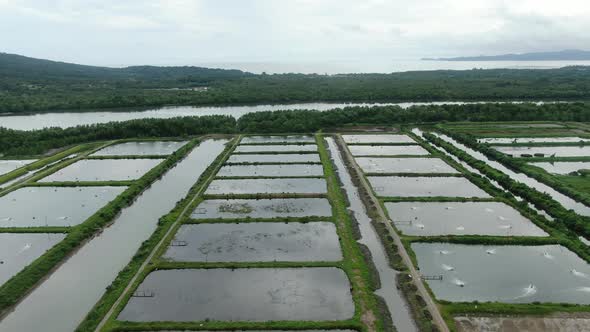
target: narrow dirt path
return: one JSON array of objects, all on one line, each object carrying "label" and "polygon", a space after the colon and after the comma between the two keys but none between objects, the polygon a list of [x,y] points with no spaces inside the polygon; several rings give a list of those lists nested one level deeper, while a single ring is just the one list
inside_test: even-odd
[{"label": "narrow dirt path", "polygon": [[[438,307],[430,295],[423,282],[419,273],[414,266],[411,259],[404,246],[399,236],[392,226],[381,206],[378,200],[374,195],[369,184],[366,180],[364,176],[359,176],[360,182],[369,194],[369,198],[374,204],[380,220],[377,220],[385,225],[398,248],[399,253],[405,264],[409,268],[410,274],[420,294],[425,301],[428,309],[432,316],[433,321],[441,332],[450,332],[440,312]],[[361,175],[362,171],[356,163],[353,157],[348,149],[343,149],[345,152],[345,156],[354,169],[355,173]],[[345,144],[345,143],[341,136],[337,134],[337,138],[341,144]]]}]

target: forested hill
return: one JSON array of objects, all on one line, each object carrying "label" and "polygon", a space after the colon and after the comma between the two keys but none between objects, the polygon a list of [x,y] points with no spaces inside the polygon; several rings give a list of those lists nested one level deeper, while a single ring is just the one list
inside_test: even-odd
[{"label": "forested hill", "polygon": [[136,66],[121,68],[113,68],[82,65],[32,58],[14,54],[0,53],[0,77],[4,80],[28,80],[43,81],[47,80],[68,81],[88,80],[127,81],[132,82],[154,80],[191,80],[196,82],[217,79],[239,78],[253,75],[237,70],[228,70],[186,66],[179,67]]},{"label": "forested hill", "polygon": [[227,70],[192,67],[163,67],[141,66],[121,68],[109,68],[70,64],[0,53],[0,113],[11,113],[57,111],[81,111],[100,108],[149,107],[167,105],[224,105],[235,104],[313,102],[392,102],[415,101],[489,101],[590,100],[590,67],[577,66],[554,69],[535,70],[531,69],[449,70],[402,72],[386,74],[355,74],[321,75],[288,74],[258,75],[235,70]]}]

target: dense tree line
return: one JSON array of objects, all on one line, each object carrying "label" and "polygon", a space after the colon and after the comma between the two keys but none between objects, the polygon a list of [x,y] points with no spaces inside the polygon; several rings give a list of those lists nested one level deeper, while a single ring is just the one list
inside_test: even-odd
[{"label": "dense tree line", "polygon": [[73,144],[90,141],[139,137],[165,137],[195,135],[211,133],[276,133],[313,132],[318,130],[358,124],[381,125],[389,125],[409,123],[432,123],[462,121],[590,121],[590,104],[584,103],[562,104],[537,105],[531,104],[493,104],[426,106],[416,106],[405,109],[395,106],[371,107],[350,107],[322,112],[306,110],[263,112],[246,114],[236,121],[233,117],[224,116],[185,117],[169,119],[144,119],[76,127],[67,129],[53,128],[31,131],[22,131],[0,128],[0,154],[9,155],[26,155],[42,153],[48,150]]},{"label": "dense tree line", "polygon": [[[308,102],[316,101],[346,102],[473,100],[495,101],[500,100],[573,100],[590,99],[590,67],[570,67],[546,70],[516,70],[504,69],[451,71],[447,70],[408,72],[385,74],[342,74],[338,75],[292,74],[257,75],[236,70],[228,70],[193,67],[164,67],[142,66],[122,68],[108,68],[77,65],[27,58],[14,55],[0,54],[0,112],[32,112],[52,110],[81,110],[97,108],[138,107],[169,105],[204,105]],[[209,89],[204,91],[182,90],[188,88],[205,86]]]}]

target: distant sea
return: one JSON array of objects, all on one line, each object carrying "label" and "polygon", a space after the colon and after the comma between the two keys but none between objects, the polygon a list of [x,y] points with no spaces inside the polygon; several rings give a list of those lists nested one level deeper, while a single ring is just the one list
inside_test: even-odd
[{"label": "distant sea", "polygon": [[419,60],[405,60],[375,61],[371,59],[367,59],[367,61],[348,61],[326,62],[319,63],[309,62],[292,63],[288,62],[239,62],[217,63],[213,62],[195,63],[193,65],[213,68],[234,69],[238,69],[254,73],[260,73],[265,72],[269,74],[276,73],[303,73],[308,74],[312,73],[323,74],[356,73],[386,73],[410,71],[435,70],[465,70],[477,68],[478,69],[496,69],[500,68],[515,69],[552,69],[575,65],[581,65],[590,66],[590,61],[473,61],[441,61]]}]

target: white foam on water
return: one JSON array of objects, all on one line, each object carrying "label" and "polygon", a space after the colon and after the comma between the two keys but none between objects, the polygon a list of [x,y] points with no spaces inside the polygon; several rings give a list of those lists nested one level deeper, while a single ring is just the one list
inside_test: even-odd
[{"label": "white foam on water", "polygon": [[543,256],[548,259],[552,259],[555,257],[547,252],[545,252],[544,251]]},{"label": "white foam on water", "polygon": [[27,243],[19,252],[18,254],[20,254],[31,248],[31,244]]},{"label": "white foam on water", "polygon": [[454,267],[444,264],[442,264],[442,268],[447,271],[454,271],[455,269]]},{"label": "white foam on water", "polygon": [[485,208],[485,212],[493,213],[495,211],[493,209],[489,208]]},{"label": "white foam on water", "polygon": [[416,224],[416,228],[417,227],[421,229],[424,229],[425,227],[425,225],[423,224]]},{"label": "white foam on water", "polygon": [[512,227],[512,225],[500,225],[499,228],[502,229],[511,229]]},{"label": "white foam on water", "polygon": [[491,255],[496,254],[496,249],[494,248],[492,249],[490,249],[486,250],[486,253]]},{"label": "white foam on water", "polygon": [[575,276],[583,278],[588,278],[588,275],[582,272],[575,270],[577,269],[572,269],[570,272]]},{"label": "white foam on water", "polygon": [[452,252],[445,250],[439,250],[438,253],[444,255],[450,254]]},{"label": "white foam on water", "polygon": [[590,293],[590,287],[579,287],[578,290],[583,292],[587,292]]},{"label": "white foam on water", "polygon": [[465,230],[464,226],[459,226],[455,228],[457,229],[455,230],[461,231]]},{"label": "white foam on water", "polygon": [[455,279],[454,278],[453,283],[456,285],[460,287],[464,287],[465,286],[465,282],[461,280],[457,279]]},{"label": "white foam on water", "polygon": [[535,285],[531,284],[528,285],[528,286],[523,289],[523,294],[515,298],[517,299],[526,297],[531,296],[537,293],[537,288]]}]

